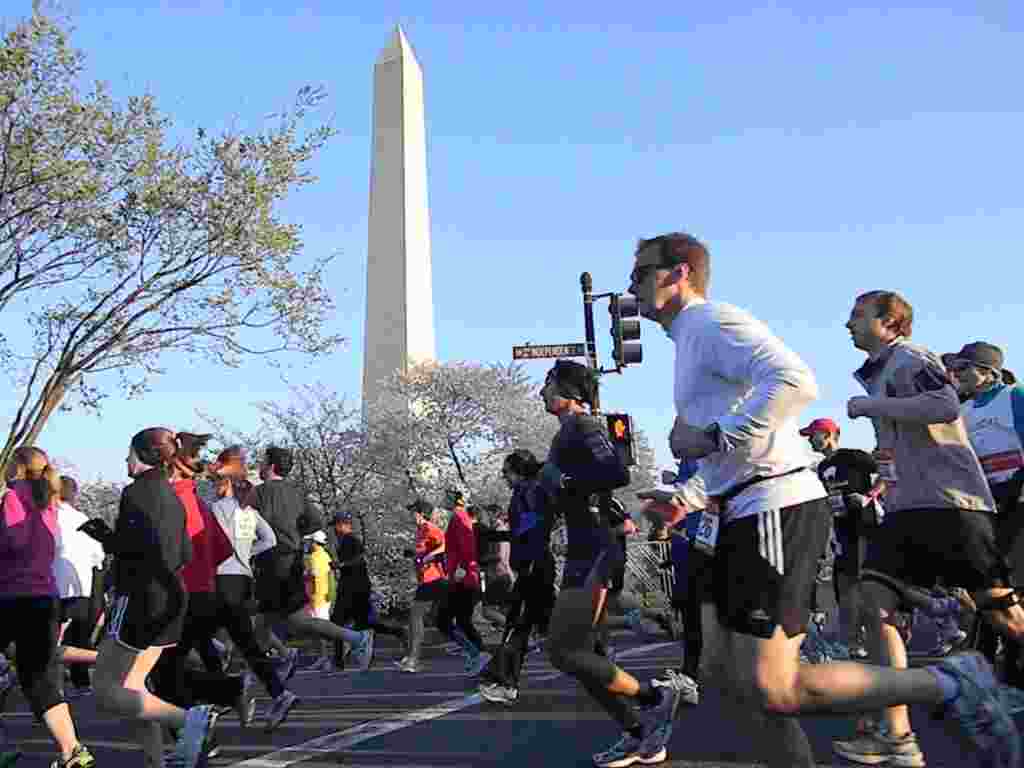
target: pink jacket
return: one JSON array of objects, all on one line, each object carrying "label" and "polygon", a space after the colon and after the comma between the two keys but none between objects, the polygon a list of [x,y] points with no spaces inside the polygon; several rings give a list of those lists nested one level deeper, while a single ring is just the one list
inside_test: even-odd
[{"label": "pink jacket", "polygon": [[17,481],[11,484],[3,496],[2,505],[3,520],[0,531],[0,597],[40,597],[57,595],[57,587],[53,571],[58,531],[56,503],[39,510],[32,499],[31,484],[27,481]]}]

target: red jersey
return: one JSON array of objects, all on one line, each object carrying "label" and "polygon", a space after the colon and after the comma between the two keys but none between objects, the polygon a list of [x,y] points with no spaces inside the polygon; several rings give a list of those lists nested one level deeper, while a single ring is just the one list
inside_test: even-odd
[{"label": "red jersey", "polygon": [[204,502],[199,499],[196,493],[194,480],[189,479],[171,481],[173,488],[186,511],[186,531],[190,538],[193,552],[192,558],[181,570],[182,580],[188,593],[207,593],[216,591],[216,572],[218,566],[232,556],[234,550],[229,539]]}]

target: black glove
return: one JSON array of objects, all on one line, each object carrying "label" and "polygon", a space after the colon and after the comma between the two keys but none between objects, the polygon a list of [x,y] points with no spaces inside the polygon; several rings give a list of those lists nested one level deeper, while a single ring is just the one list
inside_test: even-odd
[{"label": "black glove", "polygon": [[415,558],[416,554],[415,550],[411,548],[405,548],[402,553],[404,557],[409,558]]},{"label": "black glove", "polygon": [[107,523],[101,518],[93,518],[80,526],[77,530],[81,531],[98,542],[103,546],[105,552],[109,552],[109,546],[113,536],[113,532]]}]

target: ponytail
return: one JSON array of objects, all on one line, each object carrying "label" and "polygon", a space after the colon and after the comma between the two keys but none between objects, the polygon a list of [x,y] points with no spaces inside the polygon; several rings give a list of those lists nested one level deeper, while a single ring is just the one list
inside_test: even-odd
[{"label": "ponytail", "polygon": [[22,471],[25,479],[30,485],[33,502],[39,508],[44,509],[61,498],[63,487],[60,472],[50,464],[47,454],[42,450],[34,446],[21,446],[14,452],[14,460],[17,468]]},{"label": "ponytail", "polygon": [[59,471],[47,463],[39,477],[30,479],[33,500],[38,508],[44,509],[61,498],[63,487]]}]

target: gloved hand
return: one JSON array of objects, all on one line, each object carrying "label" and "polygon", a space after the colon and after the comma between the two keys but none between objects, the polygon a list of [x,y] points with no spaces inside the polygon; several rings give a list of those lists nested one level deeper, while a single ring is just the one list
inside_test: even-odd
[{"label": "gloved hand", "polygon": [[98,542],[103,546],[105,552],[109,552],[108,547],[113,536],[113,532],[107,523],[102,518],[94,518],[79,526],[78,530],[84,533]]},{"label": "gloved hand", "polygon": [[847,506],[851,509],[864,509],[870,504],[871,500],[870,498],[863,494],[857,493],[851,493],[846,495],[846,500]]},{"label": "gloved hand", "polygon": [[558,466],[546,461],[543,465],[539,474],[539,480],[541,485],[549,494],[554,495],[565,489],[565,477]]},{"label": "gloved hand", "polygon": [[404,557],[409,558],[415,558],[416,554],[415,550],[411,548],[405,548],[402,553]]}]

